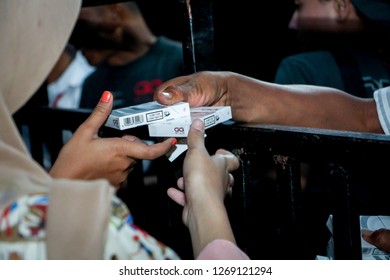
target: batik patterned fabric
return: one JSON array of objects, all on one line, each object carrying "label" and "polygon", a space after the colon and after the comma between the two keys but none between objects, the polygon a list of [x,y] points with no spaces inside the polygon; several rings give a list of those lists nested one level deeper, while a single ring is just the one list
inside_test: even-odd
[{"label": "batik patterned fabric", "polygon": [[[0,210],[0,259],[46,259],[46,236],[45,225],[47,212],[48,198],[47,194],[42,193],[24,196],[10,203]],[[151,259],[179,259],[179,256],[170,248],[166,246],[135,225],[131,214],[125,204],[115,196],[112,202],[112,211],[108,228],[104,255],[103,259],[138,259],[142,260]]]}]

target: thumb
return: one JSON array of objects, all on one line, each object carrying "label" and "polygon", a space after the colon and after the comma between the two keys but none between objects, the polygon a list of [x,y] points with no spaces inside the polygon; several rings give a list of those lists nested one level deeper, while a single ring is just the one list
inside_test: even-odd
[{"label": "thumb", "polygon": [[111,92],[109,91],[104,91],[98,103],[94,109],[91,114],[83,124],[89,127],[95,131],[97,133],[99,129],[105,122],[112,109],[113,100],[113,96]]},{"label": "thumb", "polygon": [[366,229],[362,230],[362,238],[369,243],[377,247],[381,250],[389,253],[390,251],[390,230],[382,228],[374,231],[368,230]]},{"label": "thumb", "polygon": [[188,134],[187,141],[188,149],[199,148],[205,148],[204,145],[204,130],[205,132],[204,123],[199,119],[194,119],[192,122],[190,130]]},{"label": "thumb", "polygon": [[155,100],[164,105],[170,105],[183,101],[185,101],[185,99],[182,93],[182,92],[175,90],[171,89],[171,92],[165,91],[157,92],[155,95]]},{"label": "thumb", "polygon": [[187,102],[189,94],[189,88],[186,86],[185,81],[185,77],[178,77],[160,85],[160,86],[156,88],[155,92],[154,97],[153,99],[164,105],[171,105],[180,102]]}]

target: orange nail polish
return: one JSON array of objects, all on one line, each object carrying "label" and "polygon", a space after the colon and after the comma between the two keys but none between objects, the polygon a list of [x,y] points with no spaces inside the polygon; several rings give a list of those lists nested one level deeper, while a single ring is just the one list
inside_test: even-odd
[{"label": "orange nail polish", "polygon": [[172,146],[175,146],[177,144],[177,140],[178,139],[174,138],[171,143]]},{"label": "orange nail polish", "polygon": [[110,91],[104,91],[101,97],[100,101],[107,103],[110,102],[111,98],[112,95]]}]

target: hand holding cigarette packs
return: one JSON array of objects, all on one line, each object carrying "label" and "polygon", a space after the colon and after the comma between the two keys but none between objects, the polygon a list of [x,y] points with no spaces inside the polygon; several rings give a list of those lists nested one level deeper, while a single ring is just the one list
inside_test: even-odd
[{"label": "hand holding cigarette packs", "polygon": [[149,133],[150,137],[187,137],[189,129],[193,119],[200,118],[205,124],[205,128],[207,129],[232,118],[232,115],[230,106],[222,106],[200,107],[190,108],[188,103],[182,102],[169,106],[162,105],[156,101],[150,102],[113,110],[106,123],[106,126],[121,130],[128,129],[144,125],[148,125]]},{"label": "hand holding cigarette packs", "polygon": [[[232,118],[232,115],[230,106],[218,106],[190,108],[188,103],[182,102],[169,106],[162,105],[156,101],[146,103],[113,110],[105,125],[112,128],[123,130],[145,125],[148,125],[149,132],[149,136],[154,137],[172,137],[183,138],[187,137],[192,121],[197,118],[201,119],[204,123],[206,129],[228,120]],[[170,161],[175,160],[181,154],[187,150],[186,139],[182,139],[167,156]]]},{"label": "hand holding cigarette packs", "polygon": [[144,103],[143,104],[135,105],[113,110],[107,120],[105,126],[117,129],[122,130],[128,129],[163,121],[169,121],[186,116],[190,116],[190,111],[189,104],[185,102],[181,102],[170,106],[166,106],[161,104],[156,101]]},{"label": "hand holding cigarette packs", "polygon": [[177,119],[171,121],[161,122],[156,123],[148,125],[149,132],[150,137],[187,137],[190,127],[192,120],[199,118],[204,122],[206,129],[228,120],[232,118],[230,106],[222,106],[218,107],[216,106],[214,107],[202,107],[190,108],[190,115]]}]

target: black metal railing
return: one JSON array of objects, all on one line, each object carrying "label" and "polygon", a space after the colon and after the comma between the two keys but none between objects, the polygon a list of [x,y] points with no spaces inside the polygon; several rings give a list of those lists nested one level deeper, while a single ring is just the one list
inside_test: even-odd
[{"label": "black metal railing", "polygon": [[[241,161],[240,171],[235,174],[236,182],[231,205],[233,222],[240,246],[247,251],[251,257],[263,259],[303,259],[315,257],[315,253],[323,252],[313,244],[305,244],[306,239],[314,240],[312,229],[317,225],[326,232],[326,215],[333,215],[334,259],[362,259],[359,215],[390,215],[390,209],[387,199],[390,192],[388,186],[385,160],[390,154],[390,138],[384,135],[282,126],[238,124],[229,123],[219,126],[208,133],[207,141],[210,151],[219,147],[223,147],[239,154]],[[302,163],[309,166],[309,172],[304,175],[301,169]],[[325,205],[326,209],[309,206],[311,205]],[[305,187],[301,185],[302,177],[306,177]],[[325,238],[322,231],[316,238]],[[313,190],[316,195],[310,195]]]}]

